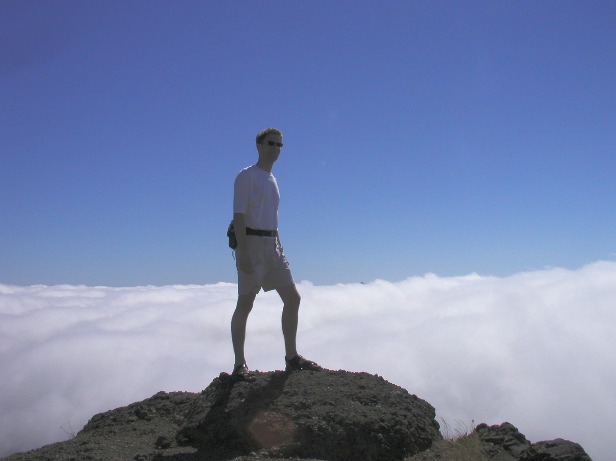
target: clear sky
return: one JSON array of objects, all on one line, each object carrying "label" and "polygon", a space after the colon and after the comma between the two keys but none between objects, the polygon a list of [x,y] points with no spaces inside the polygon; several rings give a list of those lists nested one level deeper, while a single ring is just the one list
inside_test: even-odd
[{"label": "clear sky", "polygon": [[255,133],[272,125],[283,130],[285,147],[274,169],[281,190],[280,233],[296,279],[321,284],[403,279],[432,272],[444,276],[474,273],[501,276],[555,266],[575,269],[598,260],[614,260],[616,217],[616,4],[612,1],[160,1],[62,1],[2,0],[0,10],[0,282],[11,284],[75,284],[121,286],[235,282],[235,269],[224,231],[232,215],[232,182],[239,169],[256,162]]}]

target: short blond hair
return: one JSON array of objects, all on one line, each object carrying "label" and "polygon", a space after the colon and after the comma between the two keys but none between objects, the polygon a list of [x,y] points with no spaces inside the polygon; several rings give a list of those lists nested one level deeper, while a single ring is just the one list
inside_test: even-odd
[{"label": "short blond hair", "polygon": [[266,136],[270,134],[274,134],[282,137],[282,133],[279,129],[271,127],[270,127],[259,132],[256,137],[256,144],[262,144],[263,141]]}]

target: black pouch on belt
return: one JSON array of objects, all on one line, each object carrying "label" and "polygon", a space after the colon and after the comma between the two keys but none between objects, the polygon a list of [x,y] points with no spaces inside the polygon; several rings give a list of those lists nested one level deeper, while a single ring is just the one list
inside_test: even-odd
[{"label": "black pouch on belt", "polygon": [[232,220],[228,227],[227,234],[228,240],[228,244],[231,249],[236,249],[238,244],[237,239],[235,233],[233,220]]}]

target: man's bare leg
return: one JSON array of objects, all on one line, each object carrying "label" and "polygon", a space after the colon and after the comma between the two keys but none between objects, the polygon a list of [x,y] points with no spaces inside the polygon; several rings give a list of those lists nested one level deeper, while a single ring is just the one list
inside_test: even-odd
[{"label": "man's bare leg", "polygon": [[283,302],[283,307],[281,319],[283,336],[284,336],[286,358],[290,359],[298,355],[296,345],[296,340],[298,324],[298,314],[301,298],[296,286],[294,284],[282,288],[276,289]]},{"label": "man's bare leg", "polygon": [[239,295],[235,311],[232,317],[231,326],[232,341],[235,358],[235,364],[234,368],[245,363],[244,345],[245,343],[247,319],[253,307],[256,296],[256,294],[250,294],[246,295]]},{"label": "man's bare leg", "polygon": [[298,315],[301,298],[294,284],[277,290],[284,304],[282,315],[282,327],[285,343],[285,349],[286,353],[285,357],[286,367],[286,371],[307,370],[320,370],[323,368],[315,362],[306,359],[298,354],[296,346],[296,340],[298,324]]}]

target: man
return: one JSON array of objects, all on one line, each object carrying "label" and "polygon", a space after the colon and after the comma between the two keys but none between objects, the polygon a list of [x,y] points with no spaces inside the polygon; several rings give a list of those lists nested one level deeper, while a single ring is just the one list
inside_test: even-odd
[{"label": "man", "polygon": [[278,208],[280,196],[276,180],[271,173],[273,165],[278,159],[282,146],[282,134],[277,128],[269,128],[258,133],[256,140],[258,159],[256,164],[244,169],[237,175],[234,185],[234,211],[233,220],[237,242],[236,255],[236,264],[238,272],[238,300],[231,324],[232,341],[235,355],[234,376],[247,380],[254,380],[254,375],[247,366],[244,351],[246,324],[257,294],[262,288],[266,291],[276,290],[283,301],[282,320],[282,328],[285,345],[286,371],[322,369],[319,365],[299,355],[296,348],[296,337],[298,322],[298,312],[301,299],[294,282],[278,236]]}]

